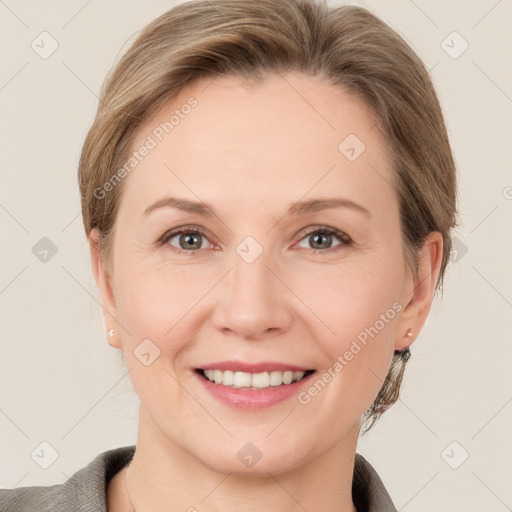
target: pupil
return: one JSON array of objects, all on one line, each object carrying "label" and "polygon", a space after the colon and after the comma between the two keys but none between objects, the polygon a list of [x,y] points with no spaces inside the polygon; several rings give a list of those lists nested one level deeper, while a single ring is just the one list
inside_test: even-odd
[{"label": "pupil", "polygon": [[328,241],[326,242],[330,242],[331,238],[332,235],[326,234],[317,234],[312,236],[313,240],[313,244],[311,245],[315,245],[317,243],[317,239],[324,239]]},{"label": "pupil", "polygon": [[[197,235],[193,235],[187,234],[189,235],[183,235],[183,237],[186,241],[185,240],[185,245],[181,243],[179,244],[184,248],[200,248],[201,244],[199,240],[199,236]],[[195,242],[194,244],[194,240],[195,238]]]}]

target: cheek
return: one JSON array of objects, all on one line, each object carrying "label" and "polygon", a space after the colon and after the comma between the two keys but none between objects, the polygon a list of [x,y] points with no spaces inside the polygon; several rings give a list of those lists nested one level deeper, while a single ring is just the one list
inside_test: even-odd
[{"label": "cheek", "polygon": [[201,320],[198,316],[202,310],[199,303],[201,299],[213,286],[218,279],[213,276],[200,275],[185,267],[172,268],[168,265],[153,265],[147,261],[129,265],[120,265],[117,277],[119,285],[116,296],[119,318],[129,333],[129,345],[133,346],[148,338],[154,342],[162,352],[169,354],[178,352],[187,341],[186,331],[190,332],[190,323]]},{"label": "cheek", "polygon": [[399,266],[391,258],[367,266],[357,265],[348,266],[341,272],[333,273],[323,280],[326,285],[309,288],[308,304],[323,321],[315,337],[322,345],[321,350],[327,357],[318,377],[329,381],[330,392],[326,394],[324,403],[347,410],[359,409],[353,413],[361,414],[371,405],[382,385],[386,376],[393,356],[396,326],[402,306],[399,300],[404,277]]},{"label": "cheek", "polygon": [[[194,325],[204,320],[197,317],[201,309],[198,302],[208,289],[200,279],[190,279],[190,273],[140,263],[120,266],[117,275],[118,282],[117,303],[119,320],[126,329],[122,335],[126,363],[135,390],[148,410],[158,413],[167,404],[178,403],[182,393],[180,385],[182,375],[176,368],[184,366],[181,354],[186,352],[194,336]],[[163,394],[154,392],[159,389]]]},{"label": "cheek", "polygon": [[393,268],[394,265],[352,264],[322,277],[315,275],[314,286],[306,287],[302,285],[297,287],[305,298],[305,302],[322,322],[323,328],[321,339],[325,341],[329,354],[334,357],[349,346],[352,340],[358,340],[361,344],[370,339],[384,339],[394,332],[394,328],[401,306],[399,301],[403,278],[399,269]]}]

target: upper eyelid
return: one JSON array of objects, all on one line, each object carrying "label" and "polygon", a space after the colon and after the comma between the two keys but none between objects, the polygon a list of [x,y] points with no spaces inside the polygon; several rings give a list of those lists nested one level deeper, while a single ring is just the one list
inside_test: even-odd
[{"label": "upper eyelid", "polygon": [[[317,232],[327,231],[332,235],[336,236],[343,243],[347,244],[352,242],[352,238],[342,230],[328,226],[322,225],[311,225],[302,229],[299,234],[300,238],[296,241],[298,242],[302,241],[305,237]],[[165,232],[163,236],[159,239],[163,245],[171,239],[181,234],[189,232],[196,232],[208,239],[209,242],[218,244],[214,236],[212,237],[202,228],[194,226],[189,226],[185,225],[177,228],[171,229]],[[190,251],[194,253],[198,251]]]},{"label": "upper eyelid", "polygon": [[[159,241],[167,241],[174,237],[184,233],[191,232],[196,232],[209,239],[209,240],[216,243],[215,237],[212,237],[204,230],[202,228],[190,226],[180,226],[182,227],[175,228],[168,230],[160,237]],[[213,240],[210,240],[210,238],[213,238]]]}]

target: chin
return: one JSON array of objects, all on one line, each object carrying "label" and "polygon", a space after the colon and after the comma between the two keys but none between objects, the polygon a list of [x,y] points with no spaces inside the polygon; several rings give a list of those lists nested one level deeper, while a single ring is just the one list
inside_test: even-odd
[{"label": "chin", "polygon": [[261,459],[256,457],[251,461],[249,455],[245,455],[241,461],[235,454],[235,457],[226,457],[225,452],[222,456],[222,458],[203,460],[203,464],[207,466],[211,469],[220,473],[253,478],[268,478],[268,474],[277,475],[288,473],[300,467],[304,461],[300,458],[290,457],[294,454],[286,453],[268,453],[260,451]]},{"label": "chin", "polygon": [[252,436],[238,435],[223,442],[219,440],[213,446],[206,440],[194,443],[194,448],[189,453],[201,464],[216,472],[241,476],[260,477],[268,478],[268,474],[277,475],[291,472],[314,458],[314,454],[307,451],[304,440],[289,436],[285,443],[280,435],[274,440],[261,435]]}]

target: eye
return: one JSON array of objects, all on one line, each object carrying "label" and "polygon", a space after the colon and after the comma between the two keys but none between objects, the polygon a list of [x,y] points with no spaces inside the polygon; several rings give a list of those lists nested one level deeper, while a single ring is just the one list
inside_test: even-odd
[{"label": "eye", "polygon": [[[213,244],[208,242],[208,236],[202,229],[191,226],[184,226],[165,233],[158,242],[162,246],[168,244],[175,251],[180,254],[187,254],[193,256],[201,249],[213,248]],[[334,252],[352,243],[350,237],[337,229],[326,226],[322,226],[308,232],[300,239],[312,243],[313,254]],[[333,237],[338,239],[341,243],[334,247],[329,247],[332,243]],[[178,246],[169,242],[176,238]]]},{"label": "eye", "polygon": [[[158,241],[160,245],[168,244],[177,252],[182,254],[186,253],[193,256],[195,252],[200,249],[211,248],[213,244],[212,243],[208,244],[207,242],[208,238],[204,231],[198,228],[189,226],[185,226],[168,232]],[[169,243],[175,238],[177,239],[178,247]]]},{"label": "eye", "polygon": [[[300,240],[305,240],[311,244],[313,249],[314,254],[323,253],[329,253],[334,252],[342,248],[342,247],[350,245],[352,241],[348,235],[334,228],[331,228],[327,226],[323,226],[310,231]],[[334,247],[324,247],[331,245],[333,237],[338,239],[341,243]]]}]

